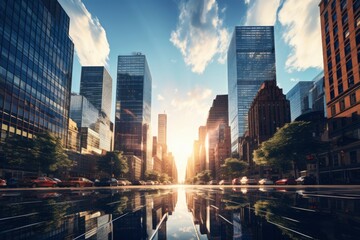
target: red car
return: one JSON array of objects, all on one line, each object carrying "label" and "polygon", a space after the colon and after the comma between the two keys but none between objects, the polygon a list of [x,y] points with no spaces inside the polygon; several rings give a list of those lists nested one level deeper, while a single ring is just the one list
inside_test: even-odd
[{"label": "red car", "polygon": [[7,185],[6,180],[0,178],[0,187],[6,187]]},{"label": "red car", "polygon": [[65,180],[58,184],[59,186],[64,187],[90,187],[94,186],[94,183],[88,179],[83,177],[73,177],[66,180]]},{"label": "red car", "polygon": [[285,178],[283,179],[278,180],[274,183],[277,185],[295,185],[297,184],[294,178]]},{"label": "red car", "polygon": [[48,177],[31,177],[23,179],[20,185],[25,186],[34,187],[32,188],[39,187],[55,187],[57,186],[57,182],[52,179]]}]

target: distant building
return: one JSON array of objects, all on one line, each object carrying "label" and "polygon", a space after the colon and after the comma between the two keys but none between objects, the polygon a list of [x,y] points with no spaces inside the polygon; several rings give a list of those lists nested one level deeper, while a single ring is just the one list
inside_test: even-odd
[{"label": "distant building", "polygon": [[158,144],[162,146],[163,149],[166,153],[167,149],[167,115],[165,114],[159,114],[158,117]]},{"label": "distant building", "polygon": [[67,147],[70,150],[77,151],[75,152],[80,151],[80,137],[79,130],[76,123],[70,117],[69,120],[68,136]]},{"label": "distant building", "polygon": [[211,171],[211,175],[216,179],[215,162],[215,155],[214,153],[216,144],[218,143],[218,131],[219,125],[223,124],[228,125],[228,95],[217,95],[213,102],[209,112],[206,124],[207,142],[207,152],[206,157],[207,169]]},{"label": "distant building", "polygon": [[126,154],[134,155],[142,159],[143,163],[142,175],[144,176],[145,170],[152,170],[152,141],[150,132],[151,116],[151,103],[152,81],[149,67],[145,55],[138,53],[138,54],[118,56],[117,77],[116,102],[115,127],[115,150],[123,151]]},{"label": "distant building", "polygon": [[286,97],[290,102],[291,117],[291,121],[293,121],[299,116],[304,113],[308,112],[311,109],[309,101],[309,93],[310,89],[314,86],[314,82],[312,81],[299,81],[286,95]]},{"label": "distant building", "polygon": [[229,121],[231,131],[231,147],[233,153],[237,153],[239,140],[244,134],[248,127],[248,119],[247,114],[254,97],[261,85],[266,80],[276,80],[275,52],[274,35],[274,26],[236,26],[230,43],[227,55],[228,75]]},{"label": "distant building", "polygon": [[0,142],[4,141],[7,136],[15,134],[31,139],[37,132],[49,131],[62,139],[62,144],[66,146],[68,131],[69,108],[71,88],[73,63],[74,46],[69,36],[70,19],[59,3],[52,0],[30,1],[17,1],[5,0],[1,2],[0,33],[0,50],[1,54],[0,69],[0,114],[1,134]]},{"label": "distant building", "polygon": [[225,159],[231,157],[231,147],[230,132],[230,128],[227,123],[223,123],[218,125],[218,127],[215,131],[216,135],[216,144],[214,147],[214,159],[215,175],[215,179],[217,180],[221,180],[221,165],[225,164]]},{"label": "distant building", "polygon": [[123,155],[127,158],[128,168],[129,166],[129,171],[125,176],[127,179],[133,182],[136,181],[141,180],[142,168],[142,163],[143,161],[139,158],[133,155]]},{"label": "distant building", "polygon": [[359,72],[360,54],[359,50],[360,44],[360,3],[358,0],[334,1],[322,0],[320,3],[320,14],[323,52],[325,85],[326,107],[328,122],[328,138],[332,143],[332,149],[319,159],[320,170],[320,180],[324,183],[360,183],[360,109],[360,83]]},{"label": "distant building", "polygon": [[251,174],[259,174],[254,166],[252,154],[255,149],[263,142],[271,138],[279,128],[283,127],[285,124],[290,122],[290,104],[283,92],[276,84],[276,81],[264,81],[260,88],[251,105],[248,115],[249,127],[247,135],[245,134],[242,148],[245,150],[240,157],[248,163],[250,168]]}]

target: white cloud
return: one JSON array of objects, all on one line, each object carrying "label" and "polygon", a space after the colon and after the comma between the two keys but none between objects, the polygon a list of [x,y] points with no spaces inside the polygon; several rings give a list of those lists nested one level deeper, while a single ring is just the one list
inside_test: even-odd
[{"label": "white cloud", "polygon": [[180,51],[186,64],[190,66],[193,72],[201,74],[209,63],[215,58],[221,63],[225,62],[227,48],[230,36],[228,30],[224,28],[222,20],[219,16],[219,11],[218,6],[215,0],[204,0],[194,1],[190,0],[181,2],[179,20],[177,28],[171,34],[170,40]]},{"label": "white cloud", "polygon": [[268,25],[274,25],[276,21],[277,9],[278,9],[280,4],[280,0],[252,0],[250,4],[250,0],[245,0],[245,3],[249,5],[249,8],[247,12],[245,25],[259,26]]},{"label": "white cloud", "polygon": [[174,98],[171,102],[172,107],[176,109],[177,110],[188,110],[188,112],[194,114],[193,110],[197,113],[203,113],[203,111],[206,115],[206,111],[203,109],[207,109],[209,102],[210,98],[212,95],[212,90],[210,89],[205,89],[198,87],[197,87],[192,90],[188,92],[187,91],[186,97],[179,96]]},{"label": "white cloud", "polygon": [[292,82],[296,82],[300,81],[299,78],[290,78],[291,83]]},{"label": "white cloud", "polygon": [[309,0],[287,0],[279,12],[279,22],[286,28],[283,34],[283,38],[287,44],[291,47],[291,52],[286,62],[286,67],[289,72],[296,70],[297,71],[303,71],[310,67],[321,68],[323,67],[321,36],[319,9],[318,5],[319,1]]},{"label": "white cloud", "polygon": [[110,50],[109,44],[106,35],[106,31],[101,25],[99,19],[93,17],[82,2],[81,0],[60,0],[59,2],[69,16],[70,18],[70,35],[73,41],[75,46],[75,50],[78,57],[81,65],[85,66],[97,65],[108,66],[107,62]]},{"label": "white cloud", "polygon": [[158,102],[159,101],[163,101],[165,99],[162,95],[158,94],[157,97]]}]

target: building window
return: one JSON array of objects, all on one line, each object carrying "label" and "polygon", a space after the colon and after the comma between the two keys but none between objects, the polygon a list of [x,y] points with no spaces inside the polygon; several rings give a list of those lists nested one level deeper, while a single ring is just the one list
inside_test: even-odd
[{"label": "building window", "polygon": [[356,32],[356,44],[359,45],[360,43],[360,30],[359,28]]},{"label": "building window", "polygon": [[351,95],[350,93],[350,103],[352,107],[355,103],[356,105],[356,93],[352,93]]},{"label": "building window", "polygon": [[350,43],[348,43],[345,47],[345,56],[347,56],[351,51]]},{"label": "building window", "polygon": [[328,63],[328,69],[332,69],[332,62],[330,58],[330,61]]},{"label": "building window", "polygon": [[356,13],[356,12],[360,7],[360,1],[358,0],[354,0],[353,7],[353,12]]},{"label": "building window", "polygon": [[345,29],[343,33],[344,40],[348,38],[349,34],[349,30],[347,29]]},{"label": "building window", "polygon": [[329,46],[327,49],[327,54],[328,60],[331,56],[331,49]]},{"label": "building window", "polygon": [[348,15],[346,12],[342,17],[342,25],[344,26],[348,21]]},{"label": "building window", "polygon": [[336,22],[336,18],[337,18],[336,12],[335,11],[332,15],[332,21],[335,22]]},{"label": "building window", "polygon": [[333,83],[333,76],[331,76],[333,75],[329,76],[329,85],[332,85]]},{"label": "building window", "polygon": [[339,103],[340,107],[340,111],[343,111],[345,108],[345,102],[343,98]]},{"label": "building window", "polygon": [[336,75],[338,80],[342,78],[341,66],[339,66],[336,72]]},{"label": "building window", "polygon": [[[326,45],[328,45],[330,41],[330,36],[328,34],[326,37]],[[328,55],[330,55],[329,53]]]},{"label": "building window", "polygon": [[335,51],[339,48],[339,42],[337,38],[334,43],[334,47]]},{"label": "building window", "polygon": [[331,2],[331,9],[334,10],[336,6],[336,0],[333,0],[332,4]]},{"label": "building window", "polygon": [[340,2],[340,7],[342,12],[346,7],[347,3],[347,0],[343,0]]},{"label": "building window", "polygon": [[349,75],[351,76],[348,76],[348,88],[352,87],[354,84],[354,79],[353,75]]},{"label": "building window", "polygon": [[352,59],[350,58],[346,63],[346,69],[348,73],[351,69],[352,71]]},{"label": "building window", "polygon": [[328,20],[328,13],[327,10],[324,14],[324,19],[326,23]]},{"label": "building window", "polygon": [[338,32],[338,28],[336,24],[333,29],[333,35],[335,39],[335,35],[336,36]]},{"label": "building window", "polygon": [[341,83],[339,84],[338,85],[338,94],[341,94],[343,91],[343,84]]},{"label": "building window", "polygon": [[336,114],[336,109],[334,104],[332,107],[331,105],[331,115],[333,118]]},{"label": "building window", "polygon": [[356,151],[352,151],[349,153],[350,157],[350,163],[353,164],[357,163],[357,152]]},{"label": "building window", "polygon": [[357,112],[353,112],[351,116],[352,120],[352,122],[356,122],[358,120],[358,116]]},{"label": "building window", "polygon": [[336,61],[336,65],[340,63],[340,53],[337,53],[335,57]]},{"label": "building window", "polygon": [[331,101],[335,96],[333,88],[330,92],[330,97]]}]

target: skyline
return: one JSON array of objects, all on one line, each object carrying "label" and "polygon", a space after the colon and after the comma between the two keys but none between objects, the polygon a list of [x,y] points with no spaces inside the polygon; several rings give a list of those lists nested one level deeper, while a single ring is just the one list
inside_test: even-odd
[{"label": "skyline", "polygon": [[207,114],[216,95],[228,93],[227,88],[226,51],[235,26],[250,25],[275,25],[275,46],[277,82],[286,94],[299,80],[312,80],[322,69],[322,53],[318,1],[275,0],[271,1],[252,0],[226,1],[205,0],[201,1],[147,1],[143,0],[133,1],[107,1],[105,5],[95,1],[67,0],[59,0],[70,18],[70,35],[74,42],[76,53],[74,60],[72,92],[79,92],[81,66],[96,65],[105,65],[113,79],[113,107],[111,120],[114,120],[115,87],[117,56],[140,52],[146,55],[153,80],[152,92],[152,135],[157,136],[157,115],[164,112],[168,115],[168,141],[169,151],[173,152],[177,163],[180,182],[184,177],[186,163],[194,142],[197,138],[198,127],[206,124]]}]

